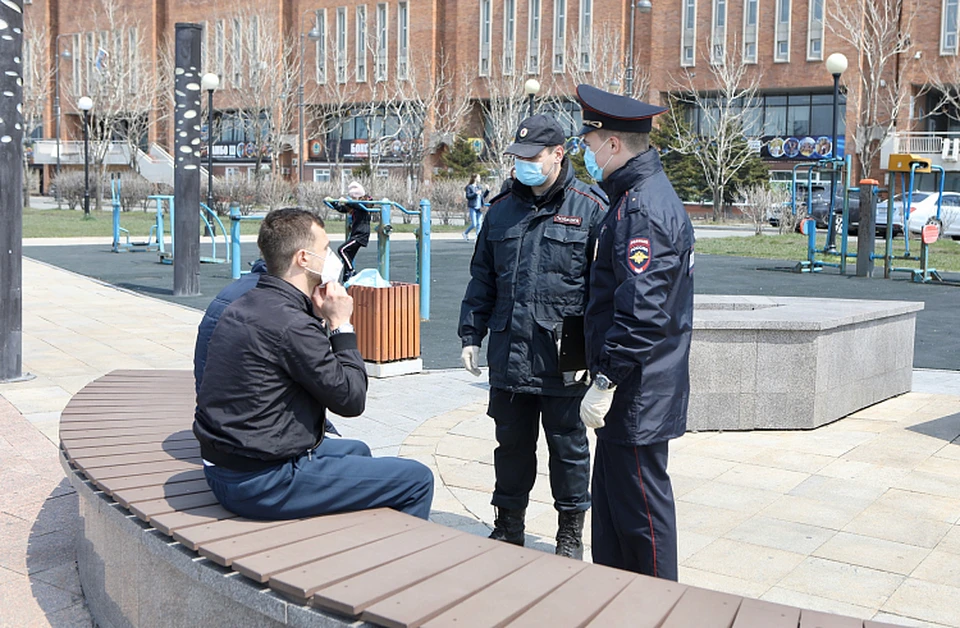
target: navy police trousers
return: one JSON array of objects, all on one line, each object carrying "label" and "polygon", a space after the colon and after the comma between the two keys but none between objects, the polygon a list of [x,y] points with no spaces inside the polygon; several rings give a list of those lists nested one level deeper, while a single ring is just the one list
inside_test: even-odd
[{"label": "navy police trousers", "polygon": [[225,508],[246,518],[277,520],[387,507],[425,519],[429,516],[433,493],[433,474],[425,465],[413,460],[390,457],[374,458],[366,444],[360,441],[327,437],[314,451],[261,471],[246,472],[236,471],[217,466],[205,466],[205,475],[213,493]]},{"label": "navy police trousers", "polygon": [[595,563],[674,581],[678,580],[678,562],[675,506],[671,483],[667,473],[668,443],[664,442],[643,446],[626,446],[614,444],[598,439],[595,455],[593,482],[592,535],[592,554]]},{"label": "navy police trousers", "polygon": [[555,508],[559,511],[586,511],[590,506],[589,481],[590,468],[589,449],[585,428],[579,417],[579,407],[582,396],[564,397],[514,393],[498,388],[491,388],[487,414],[495,420],[497,445],[494,455],[496,481],[492,504],[499,508],[515,510],[525,509],[537,476],[537,445],[540,424],[542,420],[549,452],[549,475]]}]

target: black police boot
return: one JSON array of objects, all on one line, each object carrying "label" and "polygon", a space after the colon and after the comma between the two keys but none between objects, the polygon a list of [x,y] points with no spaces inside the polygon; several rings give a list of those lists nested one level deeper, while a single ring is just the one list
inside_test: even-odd
[{"label": "black police boot", "polygon": [[490,539],[502,541],[523,547],[525,541],[524,532],[524,527],[525,509],[513,510],[505,509],[497,507],[494,525],[494,529],[489,536]]},{"label": "black police boot", "polygon": [[582,534],[585,516],[585,511],[570,512],[561,510],[558,514],[558,532],[556,538],[556,554],[578,560],[582,560],[583,553]]}]

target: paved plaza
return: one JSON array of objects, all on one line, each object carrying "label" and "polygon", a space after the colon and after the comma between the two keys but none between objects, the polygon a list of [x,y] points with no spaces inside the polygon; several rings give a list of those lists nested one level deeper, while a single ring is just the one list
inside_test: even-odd
[{"label": "paved plaza", "polygon": [[[691,433],[673,442],[670,468],[677,497],[682,582],[793,605],[913,626],[960,626],[960,450],[960,373],[919,368],[914,374],[914,391],[816,430],[804,432]],[[74,546],[79,524],[76,498],[57,461],[59,414],[74,393],[92,380],[116,368],[190,368],[199,310],[122,289],[28,258],[24,262],[24,369],[36,378],[0,387],[0,626],[87,626],[92,624],[79,587]],[[437,483],[433,520],[483,536],[492,528],[493,422],[485,416],[486,384],[459,369],[437,369],[417,375],[372,381],[365,415],[336,421],[344,436],[365,439],[377,454],[416,458],[433,468]],[[556,523],[547,477],[545,445],[541,444],[539,477],[528,513],[528,545],[551,552]]]}]

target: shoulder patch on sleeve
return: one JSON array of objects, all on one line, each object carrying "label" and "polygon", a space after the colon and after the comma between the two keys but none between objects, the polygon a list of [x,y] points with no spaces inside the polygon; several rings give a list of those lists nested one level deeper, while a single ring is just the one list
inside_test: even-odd
[{"label": "shoulder patch on sleeve", "polygon": [[652,255],[651,244],[649,238],[631,238],[626,249],[628,267],[636,274],[643,273],[649,266]]}]

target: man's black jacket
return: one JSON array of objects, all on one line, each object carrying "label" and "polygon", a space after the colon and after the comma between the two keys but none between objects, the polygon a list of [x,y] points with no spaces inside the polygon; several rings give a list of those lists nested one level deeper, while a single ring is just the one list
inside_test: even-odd
[{"label": "man's black jacket", "polygon": [[341,334],[328,338],[320,319],[314,315],[312,301],[297,288],[280,278],[264,273],[256,286],[225,309],[211,336],[203,379],[198,392],[194,429],[204,460],[235,470],[252,470],[269,466],[303,453],[316,446],[322,440],[326,408],[342,416],[358,416],[364,409],[367,387],[367,376],[354,334]]},{"label": "man's black jacket", "polygon": [[606,207],[606,198],[603,192],[576,179],[568,159],[563,159],[561,173],[556,182],[542,197],[535,197],[530,187],[516,181],[510,191],[493,199],[477,241],[470,269],[471,277],[461,307],[459,334],[464,346],[480,346],[482,339],[490,332],[487,354],[491,386],[521,393],[572,396],[583,394],[584,386],[566,386],[558,365],[558,341],[565,316],[583,316],[587,301],[587,285],[594,241]]}]

